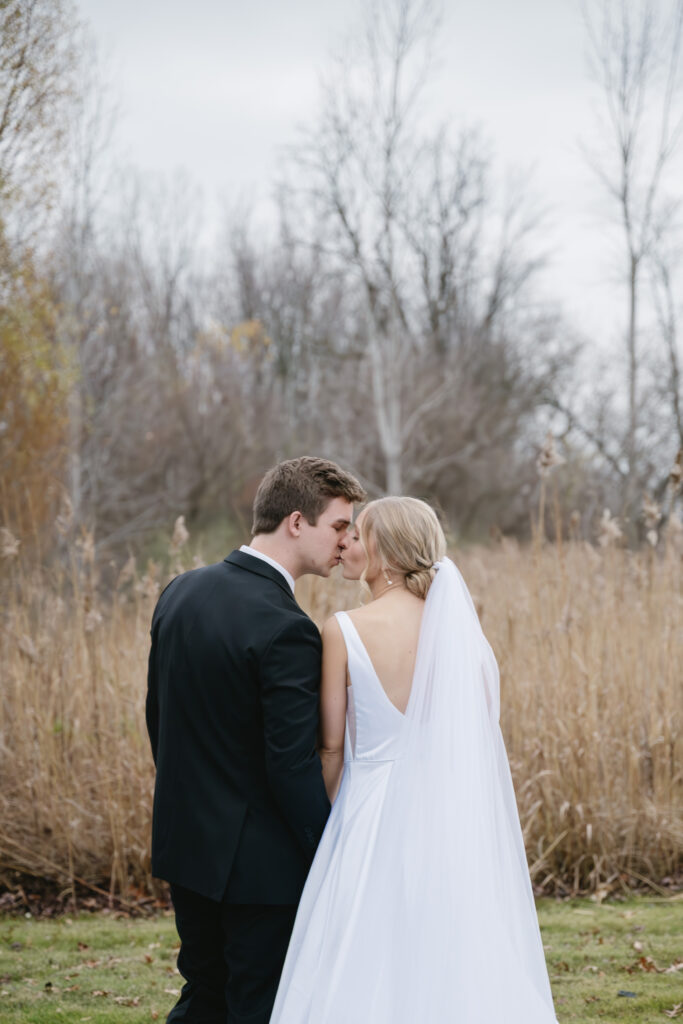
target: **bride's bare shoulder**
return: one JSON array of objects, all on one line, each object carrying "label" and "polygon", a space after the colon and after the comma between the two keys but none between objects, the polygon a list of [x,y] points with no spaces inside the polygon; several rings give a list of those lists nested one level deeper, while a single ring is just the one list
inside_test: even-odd
[{"label": "bride's bare shoulder", "polygon": [[327,619],[323,625],[321,632],[323,640],[342,637],[342,630],[336,615],[332,615]]},{"label": "bride's bare shoulder", "polygon": [[375,610],[371,604],[367,605],[362,605],[352,609],[347,610],[346,614],[349,616],[354,624],[357,622],[372,618],[374,614]]},{"label": "bride's bare shoulder", "polygon": [[421,616],[424,602],[411,593],[407,593],[386,603],[381,600],[377,600],[350,610],[347,613],[355,625],[364,623],[383,622],[388,619],[392,620],[397,617],[402,618],[406,616],[410,618],[416,615]]}]

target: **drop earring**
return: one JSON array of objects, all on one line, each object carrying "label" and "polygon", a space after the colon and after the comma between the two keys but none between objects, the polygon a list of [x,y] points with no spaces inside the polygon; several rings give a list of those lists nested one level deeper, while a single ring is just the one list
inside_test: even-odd
[{"label": "drop earring", "polygon": [[387,571],[388,570],[384,569],[383,572],[385,580],[388,586],[392,585],[392,581],[388,575]]}]

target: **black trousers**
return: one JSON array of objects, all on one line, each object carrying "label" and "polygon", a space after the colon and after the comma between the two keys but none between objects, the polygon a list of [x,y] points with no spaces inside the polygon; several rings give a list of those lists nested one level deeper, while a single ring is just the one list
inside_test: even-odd
[{"label": "black trousers", "polygon": [[180,886],[172,885],[171,890],[181,947],[178,959],[178,968],[185,981],[179,1000],[166,1021],[187,1024],[268,1024],[296,913],[296,906],[247,906],[215,902]]}]

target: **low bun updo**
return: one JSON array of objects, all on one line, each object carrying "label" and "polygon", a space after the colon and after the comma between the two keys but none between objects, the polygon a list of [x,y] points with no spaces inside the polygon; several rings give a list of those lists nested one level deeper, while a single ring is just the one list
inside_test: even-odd
[{"label": "low bun updo", "polygon": [[424,599],[435,576],[437,570],[430,566],[429,568],[420,568],[408,571],[405,575],[405,580],[407,589],[419,597]]},{"label": "low bun updo", "polygon": [[422,600],[426,597],[437,570],[433,569],[434,564],[444,558],[446,553],[446,540],[441,526],[435,512],[427,503],[413,497],[385,497],[369,503],[365,508],[360,527],[361,540],[367,552],[369,536],[373,538],[376,553],[383,570],[403,577],[408,590]]}]

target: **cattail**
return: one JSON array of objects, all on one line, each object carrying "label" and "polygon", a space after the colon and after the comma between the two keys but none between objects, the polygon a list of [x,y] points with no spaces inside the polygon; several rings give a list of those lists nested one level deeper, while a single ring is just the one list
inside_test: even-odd
[{"label": "cattail", "polygon": [[661,508],[649,494],[645,493],[643,497],[643,503],[642,508],[646,529],[649,531],[656,531],[658,525],[662,517]]},{"label": "cattail", "polygon": [[103,618],[101,614],[98,610],[93,608],[88,611],[84,620],[84,629],[86,633],[93,633],[103,622]]},{"label": "cattail", "polygon": [[186,543],[189,539],[190,534],[186,527],[184,515],[179,515],[175,522],[170,548],[173,553],[178,552]]},{"label": "cattail", "polygon": [[13,535],[9,529],[2,527],[0,530],[0,554],[3,559],[10,559],[16,557],[18,553],[21,541]]},{"label": "cattail", "polygon": [[38,651],[32,638],[27,634],[23,634],[17,642],[18,650],[31,661],[35,663],[39,661]]},{"label": "cattail", "polygon": [[578,510],[574,509],[570,515],[569,520],[569,524],[570,532],[573,537],[578,537],[581,524],[581,514]]},{"label": "cattail", "polygon": [[649,545],[654,548],[656,547],[659,539],[658,530],[658,526],[661,520],[662,516],[661,508],[657,503],[649,494],[645,493],[643,499],[642,511],[646,529],[646,539]]},{"label": "cattail", "polygon": [[545,441],[540,451],[536,461],[536,465],[538,472],[541,477],[547,476],[552,469],[559,465],[563,464],[565,460],[557,451],[554,438],[550,430],[546,436]]},{"label": "cattail", "polygon": [[65,536],[70,530],[74,520],[74,514],[73,505],[68,495],[65,492],[62,497],[62,509],[55,521],[55,526],[58,532],[61,536]]},{"label": "cattail", "polygon": [[117,578],[116,587],[117,590],[131,580],[135,578],[136,572],[136,561],[135,556],[131,554],[121,569]]},{"label": "cattail", "polygon": [[601,517],[598,539],[600,546],[605,547],[616,545],[622,539],[623,534],[616,518],[612,517],[610,510],[605,508]]},{"label": "cattail", "polygon": [[667,545],[676,550],[683,550],[683,522],[675,510],[670,514],[666,527],[665,533]]},{"label": "cattail", "polygon": [[680,490],[683,479],[683,447],[678,452],[674,463],[670,471],[668,479],[668,484],[674,495]]},{"label": "cattail", "polygon": [[157,563],[150,559],[147,566],[147,571],[134,587],[135,592],[150,601],[156,600],[160,591],[160,586],[158,581],[159,567]]},{"label": "cattail", "polygon": [[82,557],[84,563],[93,566],[95,561],[95,544],[93,534],[89,531],[85,530],[82,536],[76,543],[76,547]]}]

